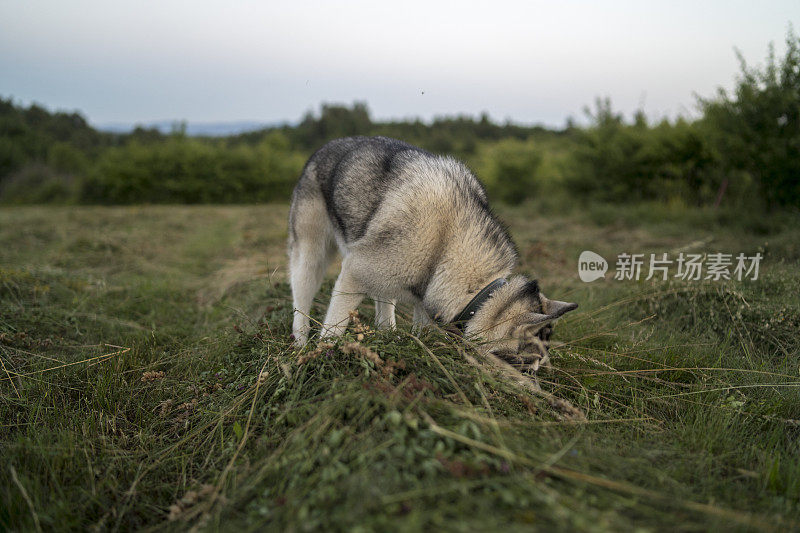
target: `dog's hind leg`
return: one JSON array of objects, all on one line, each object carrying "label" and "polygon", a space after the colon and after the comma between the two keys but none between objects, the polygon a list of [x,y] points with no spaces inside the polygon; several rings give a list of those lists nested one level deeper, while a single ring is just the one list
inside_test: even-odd
[{"label": "dog's hind leg", "polygon": [[292,205],[289,246],[290,281],[292,290],[294,311],[293,324],[293,333],[296,345],[301,346],[307,342],[310,326],[310,312],[314,297],[322,282],[325,272],[335,254],[335,242],[332,226],[325,211],[324,203],[321,198],[300,199]]},{"label": "dog's hind leg", "polygon": [[396,300],[375,299],[375,324],[378,329],[394,329],[396,326],[395,310],[396,304]]},{"label": "dog's hind leg", "polygon": [[353,274],[351,257],[349,256],[343,260],[342,269],[333,289],[330,303],[323,326],[322,338],[343,335],[349,321],[351,311],[354,311],[366,295],[361,285],[356,279]]}]

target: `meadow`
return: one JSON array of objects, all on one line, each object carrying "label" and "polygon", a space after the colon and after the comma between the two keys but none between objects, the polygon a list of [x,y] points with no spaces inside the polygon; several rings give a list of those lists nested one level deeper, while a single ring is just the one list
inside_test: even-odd
[{"label": "meadow", "polygon": [[[370,303],[360,307],[359,323],[332,347],[311,345],[299,353],[290,346],[291,298],[286,278],[286,206],[33,206],[0,208],[0,530],[206,530],[365,531],[439,529],[454,531],[785,530],[800,528],[800,235],[797,214],[778,213],[768,217],[744,210],[645,203],[580,205],[556,194],[498,208],[520,249],[520,270],[538,278],[547,295],[581,304],[555,327],[552,371],[538,376],[542,392],[532,390],[529,379],[488,363],[470,343],[438,330],[412,331],[406,309],[396,331],[372,331]],[[613,262],[618,253],[763,253],[757,281],[614,280],[611,274],[587,284],[577,278],[577,256],[590,249]],[[324,312],[335,272],[333,267],[312,311],[318,320]]]}]

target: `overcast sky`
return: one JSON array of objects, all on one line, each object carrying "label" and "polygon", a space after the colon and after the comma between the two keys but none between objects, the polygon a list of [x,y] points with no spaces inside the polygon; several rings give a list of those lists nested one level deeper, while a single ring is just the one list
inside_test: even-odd
[{"label": "overcast sky", "polygon": [[628,113],[642,106],[651,117],[690,115],[695,109],[694,93],[710,96],[718,86],[731,87],[738,68],[734,47],[740,49],[749,63],[763,63],[770,40],[782,52],[789,22],[800,31],[800,0],[770,1],[485,1],[327,1],[128,1],[0,0],[0,95],[27,104],[34,101],[55,109],[80,110],[95,124],[180,119],[196,122],[245,120],[294,121],[323,102],[366,101],[376,119],[488,113],[494,119],[562,126],[569,115],[580,117],[584,106],[603,94],[611,97],[616,108]]}]

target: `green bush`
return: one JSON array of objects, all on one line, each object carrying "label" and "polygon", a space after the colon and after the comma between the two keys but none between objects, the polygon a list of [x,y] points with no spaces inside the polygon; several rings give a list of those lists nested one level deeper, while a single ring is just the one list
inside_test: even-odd
[{"label": "green bush", "polygon": [[288,200],[306,157],[290,150],[285,135],[275,131],[255,146],[239,145],[228,147],[224,143],[198,140],[175,135],[160,143],[143,144],[135,141],[120,147],[110,149],[103,154],[83,184],[81,198],[88,202],[124,204],[140,202],[155,203],[247,203]]},{"label": "green bush", "polygon": [[771,46],[764,68],[750,68],[739,54],[741,73],[732,95],[720,88],[716,98],[700,101],[705,115],[703,121],[707,136],[721,155],[724,168],[730,172],[743,171],[753,177],[761,199],[769,206],[800,206],[800,114],[800,40],[790,28],[786,40],[786,54],[778,61]]},{"label": "green bush", "polygon": [[56,142],[48,147],[46,160],[49,166],[59,171],[74,174],[84,174],[90,166],[89,160],[85,153],[77,149],[70,144],[65,142]]},{"label": "green bush", "polygon": [[538,173],[542,160],[542,155],[532,141],[523,141],[511,138],[492,143],[484,143],[475,157],[469,159],[480,179],[485,185],[491,199],[513,204],[518,204],[528,198],[534,197],[539,190]]},{"label": "green bush", "polygon": [[6,176],[23,166],[27,158],[23,147],[8,136],[0,136],[0,182],[1,184]]},{"label": "green bush", "polygon": [[73,175],[59,172],[53,168],[41,163],[30,163],[9,176],[0,183],[0,203],[7,204],[33,204],[40,203],[61,204],[74,202],[77,197],[77,182]]},{"label": "green bush", "polygon": [[695,205],[713,202],[722,181],[714,152],[696,125],[680,119],[672,123],[665,120],[654,127],[649,127],[643,114],[638,113],[634,124],[625,124],[621,114],[614,113],[609,99],[597,99],[595,114],[590,114],[593,126],[576,132],[577,145],[566,179],[567,188],[576,195],[592,199],[617,202],[641,200],[676,200]]}]

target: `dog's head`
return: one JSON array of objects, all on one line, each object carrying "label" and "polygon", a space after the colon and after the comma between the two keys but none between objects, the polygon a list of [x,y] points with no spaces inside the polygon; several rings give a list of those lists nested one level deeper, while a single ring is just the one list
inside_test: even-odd
[{"label": "dog's head", "polygon": [[495,291],[492,295],[467,324],[465,333],[469,336],[482,338],[484,350],[497,356],[521,370],[534,372],[543,366],[549,366],[549,344],[553,329],[553,323],[564,314],[577,308],[579,304],[548,299],[541,293],[536,280],[529,280],[521,275],[510,279],[508,284]]}]

